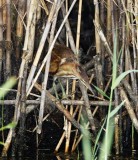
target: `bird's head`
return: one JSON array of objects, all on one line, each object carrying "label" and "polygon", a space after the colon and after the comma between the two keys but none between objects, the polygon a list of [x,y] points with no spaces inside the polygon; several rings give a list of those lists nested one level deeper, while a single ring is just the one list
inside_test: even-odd
[{"label": "bird's head", "polygon": [[68,62],[64,63],[60,65],[58,70],[56,74],[56,76],[61,77],[67,77],[75,79],[79,79],[89,90],[93,93],[91,86],[90,86],[88,77],[86,73],[82,67],[81,67],[79,63],[75,62]]}]

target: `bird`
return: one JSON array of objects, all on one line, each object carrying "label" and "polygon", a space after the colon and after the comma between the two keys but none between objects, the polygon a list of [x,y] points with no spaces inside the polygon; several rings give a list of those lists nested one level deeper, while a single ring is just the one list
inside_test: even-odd
[{"label": "bird", "polygon": [[88,89],[93,93],[93,91],[89,83],[89,79],[85,71],[79,62],[76,55],[74,54],[72,50],[64,45],[60,44],[55,44],[55,45],[52,51],[51,55],[51,59],[49,73],[54,76],[54,80],[55,79],[59,77],[69,78],[73,79],[77,79],[81,81],[86,87]]}]

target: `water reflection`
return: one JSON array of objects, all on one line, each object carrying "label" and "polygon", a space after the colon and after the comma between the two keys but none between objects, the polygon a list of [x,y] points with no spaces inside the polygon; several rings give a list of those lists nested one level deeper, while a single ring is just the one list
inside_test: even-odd
[{"label": "water reflection", "polygon": [[123,154],[123,155],[110,156],[109,160],[138,160],[138,152],[135,150],[131,151],[129,150],[125,150]]}]

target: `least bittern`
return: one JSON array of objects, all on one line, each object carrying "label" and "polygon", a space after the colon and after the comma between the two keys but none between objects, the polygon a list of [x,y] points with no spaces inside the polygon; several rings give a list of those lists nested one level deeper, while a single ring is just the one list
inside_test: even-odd
[{"label": "least bittern", "polygon": [[72,50],[67,47],[63,45],[56,44],[54,48],[53,49],[51,57],[50,70],[49,72],[56,78],[59,77],[67,77],[75,79],[79,79],[89,90],[93,93],[91,86],[89,84],[89,80],[87,75],[83,68],[81,66]]}]

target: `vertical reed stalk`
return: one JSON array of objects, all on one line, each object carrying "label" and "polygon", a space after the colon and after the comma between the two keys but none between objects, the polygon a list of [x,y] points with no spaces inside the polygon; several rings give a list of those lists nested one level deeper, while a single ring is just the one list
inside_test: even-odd
[{"label": "vertical reed stalk", "polygon": [[[96,29],[95,30],[95,40],[96,48],[96,52],[97,54],[101,54],[101,46],[100,37]],[[98,28],[100,23],[99,10],[99,5],[98,0],[94,0],[95,10],[95,21],[98,26],[97,26]]]},{"label": "vertical reed stalk", "polygon": [[[67,130],[66,142],[65,149],[65,153],[68,153],[69,151],[70,142],[71,134],[71,129],[72,125],[69,121],[68,123]],[[75,93],[76,81],[77,80],[73,80],[72,89],[72,93]],[[70,114],[73,115],[73,107],[71,104],[70,109]],[[72,95],[72,100],[74,100],[75,96],[75,94]]]},{"label": "vertical reed stalk", "polygon": [[26,12],[27,16],[26,14],[27,18],[26,18],[28,22],[29,12],[31,4],[31,0],[27,0],[26,7]]},{"label": "vertical reed stalk", "polygon": [[[2,75],[2,67],[3,53],[3,20],[2,13],[2,9],[0,11],[0,46],[1,44],[0,49],[0,75]],[[0,0],[0,8],[2,8],[2,4],[3,4],[2,1],[3,0]],[[2,82],[2,76],[0,76],[0,85]]]},{"label": "vertical reed stalk", "polygon": [[[72,147],[71,151],[74,152],[76,148],[76,146],[75,148],[77,140],[78,134],[78,128],[75,132],[75,134]],[[77,121],[79,122],[81,117],[82,111],[82,107],[84,106],[78,106],[79,108],[78,116]],[[82,99],[82,98],[81,97],[81,99]]]},{"label": "vertical reed stalk", "polygon": [[25,11],[26,1],[24,0],[19,0],[18,3],[18,15],[17,19],[16,32],[16,58],[17,62],[20,56],[20,50],[21,46],[20,46],[23,39],[24,24],[23,26],[23,24]]},{"label": "vertical reed stalk", "polygon": [[6,42],[7,40],[6,46],[7,44],[6,51],[6,73],[5,78],[6,80],[9,76],[10,78],[11,72],[11,52],[12,48],[11,35],[11,0],[6,0],[7,12],[7,21],[6,25],[7,23],[6,36]]},{"label": "vertical reed stalk", "polygon": [[[74,53],[76,53],[75,43],[73,37],[71,29],[70,24],[68,20],[68,19],[67,17],[65,25],[67,34],[68,34],[69,41],[71,48]],[[61,9],[62,9],[63,18],[64,16],[65,18],[67,14],[66,11],[64,4],[63,4]],[[74,2],[75,2],[75,1],[74,0]]]},{"label": "vertical reed stalk", "polygon": [[[136,21],[136,48],[137,58],[138,60],[138,4],[137,0],[135,0],[134,3],[135,19]],[[138,70],[138,66],[137,64],[137,68]]]},{"label": "vertical reed stalk", "polygon": [[79,0],[79,6],[78,13],[78,17],[77,30],[76,44],[76,53],[79,54],[79,49],[80,41],[80,37],[81,23],[81,19],[82,5],[82,0]]},{"label": "vertical reed stalk", "polygon": [[107,0],[107,26],[106,30],[107,34],[107,40],[110,46],[111,44],[111,35],[112,31],[111,33],[112,27],[111,23],[112,25],[111,18],[112,13],[111,15],[112,11],[111,8],[112,10],[111,4],[114,3],[110,0]]},{"label": "vertical reed stalk", "polygon": [[2,0],[3,10],[2,9],[3,14],[2,12],[3,18],[3,25],[6,26],[7,20],[7,11],[6,4],[6,0]]}]

